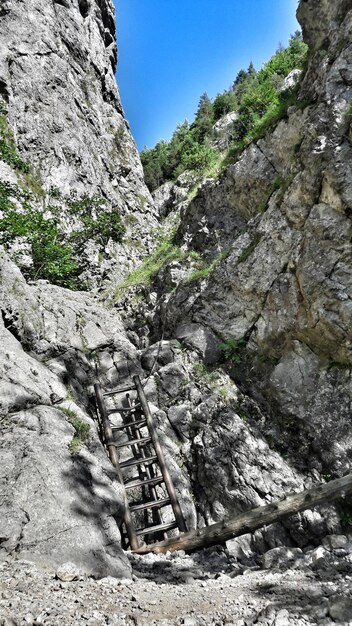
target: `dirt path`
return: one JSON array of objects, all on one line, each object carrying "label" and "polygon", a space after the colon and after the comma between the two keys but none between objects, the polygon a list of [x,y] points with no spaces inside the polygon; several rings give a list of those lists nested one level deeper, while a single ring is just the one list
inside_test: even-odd
[{"label": "dirt path", "polygon": [[209,551],[195,556],[177,555],[131,557],[133,564],[133,580],[119,581],[110,577],[97,581],[86,577],[70,582],[63,582],[55,578],[53,574],[40,572],[33,564],[24,561],[4,562],[0,564],[0,626],[29,625],[69,626],[79,624],[90,626],[110,625],[115,626],[225,626],[244,626],[255,624],[278,626],[303,626],[320,624],[326,626],[337,623],[352,623],[352,568],[348,554],[340,555],[333,567],[327,559],[314,569],[308,565],[309,556],[303,554],[288,567],[284,562],[274,569],[244,568],[221,553]]}]

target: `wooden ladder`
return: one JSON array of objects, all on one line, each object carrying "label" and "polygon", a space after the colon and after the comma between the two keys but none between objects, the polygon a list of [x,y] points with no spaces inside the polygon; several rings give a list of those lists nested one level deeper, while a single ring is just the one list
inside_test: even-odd
[{"label": "wooden ladder", "polygon": [[[124,499],[125,511],[123,520],[130,548],[136,551],[140,546],[139,536],[154,540],[161,538],[167,539],[167,532],[176,528],[181,532],[186,532],[187,528],[174,487],[156,431],[150,410],[139,375],[133,378],[134,387],[122,387],[104,393],[99,382],[94,385],[97,407],[101,422],[103,438],[111,461],[115,467],[119,481],[124,489]],[[131,401],[130,394],[126,394],[126,406],[118,406],[108,409],[105,398],[129,391],[137,391],[137,401]],[[166,506],[172,506],[173,518],[170,522],[163,522],[161,511]],[[108,416],[112,414],[120,414],[123,424],[113,427]],[[126,460],[120,461],[119,449],[130,448],[133,455]],[[137,526],[134,518],[139,518],[142,512],[143,520]],[[123,535],[125,545],[127,538]],[[135,469],[138,475],[133,475]]]}]

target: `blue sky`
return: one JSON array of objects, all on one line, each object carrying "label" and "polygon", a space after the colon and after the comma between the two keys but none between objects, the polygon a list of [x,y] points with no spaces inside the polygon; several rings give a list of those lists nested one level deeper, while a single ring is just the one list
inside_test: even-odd
[{"label": "blue sky", "polygon": [[145,146],[151,147],[161,139],[169,139],[177,124],[186,118],[191,121],[196,111],[201,94],[206,91],[211,98],[231,85],[237,73],[242,67],[246,70],[251,59],[257,69],[274,53],[279,42],[286,45],[289,37],[298,27],[295,15],[298,0],[114,0],[116,11],[118,51],[119,55],[117,77],[125,113],[140,150]]}]

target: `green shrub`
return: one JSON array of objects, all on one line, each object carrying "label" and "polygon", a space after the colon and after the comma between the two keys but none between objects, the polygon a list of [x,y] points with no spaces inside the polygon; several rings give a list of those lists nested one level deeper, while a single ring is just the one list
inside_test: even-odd
[{"label": "green shrub", "polygon": [[191,127],[192,133],[195,141],[201,144],[205,143],[207,137],[211,135],[214,121],[214,117],[213,104],[205,92],[201,97],[199,103],[195,119]]},{"label": "green shrub", "polygon": [[69,417],[69,419],[68,420],[75,429],[76,430],[76,434],[80,439],[83,443],[89,439],[90,431],[90,426],[75,416],[76,417]]},{"label": "green shrub", "polygon": [[90,426],[84,422],[77,416],[75,412],[70,409],[67,409],[61,406],[60,409],[66,416],[69,423],[73,426],[75,430],[75,434],[70,442],[69,441],[68,447],[71,454],[73,455],[78,453],[84,443],[88,442],[90,435]]},{"label": "green shrub", "polygon": [[[51,216],[47,216],[38,208],[33,208],[34,200],[45,195],[40,179],[18,155],[13,136],[8,127],[4,104],[0,99],[0,158],[18,171],[21,187],[0,181],[0,210],[2,214],[0,218],[0,242],[7,248],[19,238],[24,238],[31,250],[32,266],[21,268],[26,277],[36,280],[40,278],[48,280],[52,283],[73,289],[79,287],[78,278],[81,269],[80,264],[88,239],[94,239],[101,253],[110,239],[120,243],[126,230],[118,212],[115,207],[110,211],[106,211],[106,199],[85,195],[78,197],[75,193],[66,199],[57,188],[51,188],[49,192],[50,197],[57,201],[56,205],[47,209]],[[78,218],[80,226],[70,233],[65,233],[60,226],[60,217],[63,207],[57,206],[61,201],[69,207],[71,213]]]},{"label": "green shrub", "polygon": [[31,267],[23,269],[24,274],[29,278],[35,280],[39,278],[46,279],[55,284],[67,287],[76,287],[75,276],[77,272],[77,264],[74,260],[72,247],[64,241],[64,236],[59,230],[57,218],[45,218],[43,214],[32,208],[26,199],[23,204],[23,212],[19,212],[14,206],[10,199],[14,194],[18,198],[23,199],[19,190],[0,182],[0,207],[5,212],[0,221],[0,242],[7,247],[20,237],[26,238],[31,248],[32,263]]},{"label": "green shrub", "polygon": [[341,524],[343,527],[347,527],[352,526],[352,514],[350,513],[346,513],[341,516]]},{"label": "green shrub", "polygon": [[[24,275],[32,280],[45,279],[54,284],[72,289],[83,288],[77,279],[81,269],[80,262],[86,243],[90,239],[94,239],[102,251],[109,240],[121,242],[125,229],[116,210],[108,213],[105,209],[105,200],[98,198],[91,198],[85,195],[81,198],[73,197],[69,199],[62,198],[61,193],[51,190],[51,196],[68,204],[73,214],[79,218],[81,226],[70,233],[64,233],[60,227],[59,213],[61,207],[49,207],[51,216],[47,217],[41,210],[32,208],[33,195],[17,186],[0,182],[0,209],[3,213],[0,223],[0,243],[7,247],[14,243],[17,238],[25,238],[29,245],[32,259],[32,266],[23,268]],[[22,204],[20,210],[13,201],[14,197]]]},{"label": "green shrub", "polygon": [[71,240],[79,247],[85,244],[88,239],[93,239],[104,248],[110,239],[116,242],[121,242],[126,229],[122,223],[119,214],[115,208],[110,212],[106,211],[106,199],[96,196],[91,197],[86,195],[77,198],[76,194],[72,194],[67,203],[72,214],[78,217],[82,223],[82,227],[74,231],[71,236]]},{"label": "green shrub", "polygon": [[[226,249],[217,255],[215,259],[208,265],[193,271],[186,277],[185,282],[188,283],[207,278],[214,270],[220,262],[228,257],[230,250]],[[199,262],[204,262],[201,258]]]},{"label": "green shrub", "polygon": [[17,186],[12,185],[7,182],[0,181],[0,211],[3,212],[8,211],[14,208],[14,205],[10,198],[18,198],[18,190]]},{"label": "green shrub", "polygon": [[211,386],[215,384],[217,379],[215,374],[201,361],[193,363],[193,367],[194,373],[197,378],[204,381],[207,384]]},{"label": "green shrub", "polygon": [[238,339],[230,338],[230,339],[220,344],[220,349],[222,353],[224,361],[230,364],[239,364],[241,361],[241,352],[246,345],[245,339]]},{"label": "green shrub", "polygon": [[163,240],[152,254],[144,261],[140,267],[130,273],[123,282],[118,285],[116,292],[116,298],[120,298],[129,287],[140,285],[146,286],[150,284],[153,279],[163,266],[172,261],[182,259],[184,255],[180,248],[173,243],[173,238]]},{"label": "green shrub", "polygon": [[178,125],[169,142],[159,141],[153,149],[144,149],[141,153],[141,159],[144,170],[145,180],[148,187],[152,191],[168,180],[173,180],[186,169],[190,169],[199,172],[208,166],[216,156],[213,150],[205,145],[205,140],[208,132],[210,132],[212,127],[212,117],[206,117],[204,113],[204,117],[198,117],[192,126],[186,121]]},{"label": "green shrub", "polygon": [[249,417],[242,409],[238,409],[237,412],[238,416],[245,422],[247,422],[249,421]]},{"label": "green shrub", "polygon": [[186,281],[188,283],[193,282],[198,280],[202,280],[206,278],[213,272],[215,265],[211,264],[207,266],[193,271],[187,276]]},{"label": "green shrub", "polygon": [[30,170],[29,165],[22,160],[18,154],[13,135],[9,129],[7,119],[4,113],[4,107],[2,107],[2,111],[0,111],[0,159],[4,161],[13,168],[20,172],[28,173]]},{"label": "green shrub", "polygon": [[54,199],[59,200],[62,198],[62,194],[59,188],[55,187],[56,186],[51,186],[48,193],[49,193],[49,196]]},{"label": "green shrub", "polygon": [[215,150],[211,148],[197,143],[192,146],[188,151],[184,152],[181,158],[181,163],[184,169],[191,170],[199,172],[203,171],[209,166],[217,160],[217,154]]},{"label": "green shrub", "polygon": [[297,31],[290,38],[288,47],[283,49],[279,49],[273,57],[267,62],[259,73],[260,79],[263,81],[275,74],[285,77],[293,70],[298,68],[302,68],[305,66],[308,53],[308,46],[303,42],[301,32]]},{"label": "green shrub", "polygon": [[226,91],[223,93],[217,95],[214,101],[213,106],[213,110],[214,120],[216,121],[226,114],[237,109],[238,103],[235,92],[233,91]]},{"label": "green shrub", "polygon": [[77,288],[78,284],[77,278],[78,264],[73,258],[73,251],[70,245],[62,243],[57,243],[51,239],[51,230],[47,229],[32,239],[32,248],[33,268],[31,272],[32,278],[36,279],[40,278],[45,279],[54,284],[73,289]]}]

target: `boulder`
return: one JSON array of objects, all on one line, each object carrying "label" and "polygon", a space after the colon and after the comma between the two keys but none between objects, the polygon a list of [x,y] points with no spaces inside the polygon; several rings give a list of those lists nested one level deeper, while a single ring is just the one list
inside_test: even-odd
[{"label": "boulder", "polygon": [[299,548],[290,548],[282,546],[282,547],[273,548],[265,553],[262,558],[262,567],[265,569],[271,569],[277,567],[281,568],[286,569],[294,567],[302,560],[303,556],[302,550]]},{"label": "boulder", "polygon": [[208,365],[212,365],[220,360],[221,356],[220,342],[212,331],[208,328],[200,324],[183,324],[176,327],[175,334],[176,338],[189,348],[194,349],[198,352],[203,362]]}]

